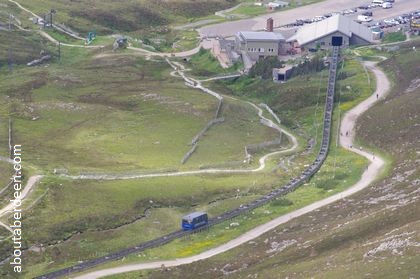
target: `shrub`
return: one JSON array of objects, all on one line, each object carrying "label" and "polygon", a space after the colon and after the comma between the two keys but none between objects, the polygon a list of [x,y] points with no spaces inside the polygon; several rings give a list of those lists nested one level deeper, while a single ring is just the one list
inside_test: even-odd
[{"label": "shrub", "polygon": [[279,61],[276,57],[267,57],[265,58],[260,60],[250,69],[249,74],[250,77],[260,77],[263,79],[271,79],[272,77],[272,69],[275,68],[279,68],[283,66],[284,62]]},{"label": "shrub", "polygon": [[274,206],[289,206],[293,204],[294,203],[290,200],[285,198],[278,198],[274,200],[270,203]]}]

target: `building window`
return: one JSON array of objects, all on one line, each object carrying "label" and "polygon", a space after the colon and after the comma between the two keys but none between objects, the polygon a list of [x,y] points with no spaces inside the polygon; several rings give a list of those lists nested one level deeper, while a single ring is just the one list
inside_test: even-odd
[{"label": "building window", "polygon": [[323,46],[325,45],[325,42],[321,42],[320,45]]}]

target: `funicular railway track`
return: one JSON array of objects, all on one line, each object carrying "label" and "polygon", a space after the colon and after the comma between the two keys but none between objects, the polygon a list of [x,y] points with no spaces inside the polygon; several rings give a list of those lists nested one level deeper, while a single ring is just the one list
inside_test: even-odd
[{"label": "funicular railway track", "polygon": [[286,184],[272,191],[266,195],[256,200],[250,202],[235,209],[226,212],[214,218],[209,220],[208,225],[193,231],[185,231],[179,230],[157,238],[117,252],[83,262],[67,268],[61,269],[35,278],[44,279],[56,278],[69,275],[73,273],[82,271],[104,263],[120,259],[130,254],[141,252],[148,249],[163,245],[183,236],[208,228],[252,210],[270,202],[277,197],[281,196],[293,191],[312,177],[320,168],[327,157],[330,141],[332,117],[335,88],[336,74],[339,55],[339,46],[334,46],[332,50],[332,55],[330,63],[328,85],[323,123],[323,133],[321,147],[317,157],[313,163],[308,167],[297,177],[293,178]]}]

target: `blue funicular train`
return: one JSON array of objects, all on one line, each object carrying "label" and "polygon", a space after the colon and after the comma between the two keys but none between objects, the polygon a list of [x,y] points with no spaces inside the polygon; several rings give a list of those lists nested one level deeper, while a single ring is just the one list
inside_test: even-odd
[{"label": "blue funicular train", "polygon": [[194,212],[184,216],[182,219],[182,229],[186,231],[189,230],[193,230],[199,227],[205,226],[208,222],[208,217],[207,213],[203,212]]}]

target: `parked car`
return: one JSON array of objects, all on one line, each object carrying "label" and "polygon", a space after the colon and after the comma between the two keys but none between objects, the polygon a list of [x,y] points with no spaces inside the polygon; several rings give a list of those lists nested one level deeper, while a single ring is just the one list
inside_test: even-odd
[{"label": "parked car", "polygon": [[382,8],[384,9],[388,9],[393,7],[392,4],[393,3],[387,2],[386,2],[382,4]]},{"label": "parked car", "polygon": [[304,25],[304,21],[300,19],[296,20],[295,26],[296,24],[296,26],[300,26]]},{"label": "parked car", "polygon": [[362,9],[365,10],[369,9],[369,6],[367,5],[361,5],[363,6],[359,6],[358,9]]},{"label": "parked car", "polygon": [[361,14],[364,16],[373,16],[373,12],[371,11],[367,11]]},{"label": "parked car", "polygon": [[372,21],[372,17],[367,16],[363,15],[359,15],[357,18],[358,21],[363,22],[368,22]]}]

